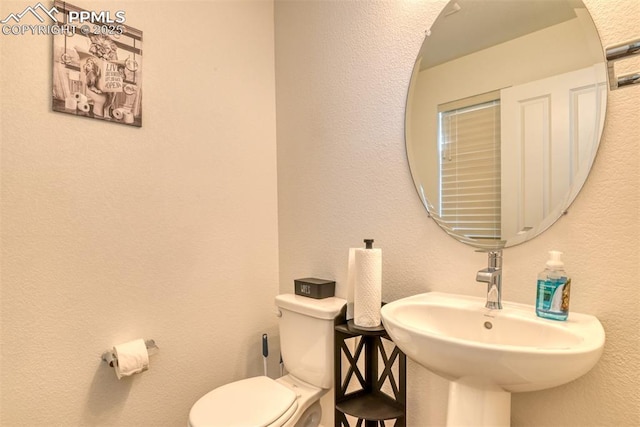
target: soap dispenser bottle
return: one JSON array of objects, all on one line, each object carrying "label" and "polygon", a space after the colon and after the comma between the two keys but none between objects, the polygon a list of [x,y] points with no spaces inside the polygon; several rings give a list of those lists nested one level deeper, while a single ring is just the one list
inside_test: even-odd
[{"label": "soap dispenser bottle", "polygon": [[563,321],[567,319],[569,310],[570,289],[571,281],[564,269],[564,264],[561,259],[562,252],[556,251],[549,251],[550,257],[546,264],[546,268],[538,276],[537,284],[536,313],[539,317]]}]

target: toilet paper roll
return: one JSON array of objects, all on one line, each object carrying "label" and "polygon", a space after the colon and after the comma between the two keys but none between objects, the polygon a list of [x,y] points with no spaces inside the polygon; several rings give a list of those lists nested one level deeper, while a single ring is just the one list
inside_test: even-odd
[{"label": "toilet paper roll", "polygon": [[378,327],[381,323],[380,317],[381,299],[382,257],[381,249],[377,248],[375,249],[355,249],[354,313],[354,322],[356,326],[367,327]]},{"label": "toilet paper roll", "polygon": [[78,103],[74,96],[67,96],[69,97],[65,98],[65,109],[70,110],[76,110],[77,108]]},{"label": "toilet paper roll", "polygon": [[354,318],[354,299],[355,277],[356,272],[355,261],[355,252],[358,248],[349,248],[348,262],[347,283],[347,299],[346,320],[350,320]]},{"label": "toilet paper roll", "polygon": [[125,111],[124,114],[124,123],[130,124],[134,122],[134,118],[133,113],[129,112],[130,111]]},{"label": "toilet paper roll", "polygon": [[79,104],[80,103],[87,103],[88,99],[85,95],[79,92],[75,92],[73,95],[73,96]]},{"label": "toilet paper roll", "polygon": [[84,102],[78,102],[77,105],[77,109],[83,112],[87,113],[90,111],[90,107],[88,103]]},{"label": "toilet paper roll", "polygon": [[125,376],[128,376],[145,371],[149,368],[149,357],[145,342],[143,339],[138,339],[122,344],[116,345],[113,350],[117,360],[117,364],[115,368],[117,378],[120,379]]},{"label": "toilet paper roll", "polygon": [[114,110],[113,111],[112,113],[114,118],[118,120],[122,120],[124,118],[125,110],[122,109],[122,108],[118,108]]}]

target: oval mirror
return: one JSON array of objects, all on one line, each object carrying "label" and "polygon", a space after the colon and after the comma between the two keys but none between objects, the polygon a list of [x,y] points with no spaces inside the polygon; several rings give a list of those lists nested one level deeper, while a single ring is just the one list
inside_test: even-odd
[{"label": "oval mirror", "polygon": [[597,151],[605,117],[607,78],[605,59],[597,31],[587,9],[580,0],[452,0],[445,7],[426,36],[414,66],[408,93],[405,119],[406,147],[410,169],[417,191],[429,214],[446,232],[458,240],[478,248],[495,249],[516,245],[534,237],[550,227],[567,209],[585,182]]}]

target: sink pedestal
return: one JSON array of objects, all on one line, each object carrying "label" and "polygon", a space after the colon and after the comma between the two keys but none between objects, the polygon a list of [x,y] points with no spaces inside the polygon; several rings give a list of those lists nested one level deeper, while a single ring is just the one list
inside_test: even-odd
[{"label": "sink pedestal", "polygon": [[510,423],[511,393],[504,390],[498,386],[471,379],[462,379],[450,382],[448,398],[447,427],[477,426],[508,427]]}]

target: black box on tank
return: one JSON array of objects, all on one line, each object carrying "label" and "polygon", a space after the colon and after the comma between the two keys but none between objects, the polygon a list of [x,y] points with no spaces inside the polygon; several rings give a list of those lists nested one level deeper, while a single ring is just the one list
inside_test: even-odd
[{"label": "black box on tank", "polygon": [[294,279],[295,293],[296,295],[300,295],[317,299],[321,299],[335,296],[335,281],[315,278]]}]

